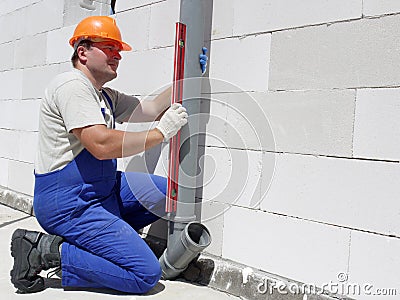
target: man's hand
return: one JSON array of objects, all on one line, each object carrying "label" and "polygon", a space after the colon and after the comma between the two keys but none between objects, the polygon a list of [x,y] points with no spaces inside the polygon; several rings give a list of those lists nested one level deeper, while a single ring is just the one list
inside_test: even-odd
[{"label": "man's hand", "polygon": [[188,115],[185,108],[179,103],[174,103],[164,114],[161,118],[158,125],[155,127],[164,135],[164,141],[168,141],[172,137],[177,134],[177,133],[187,122]]},{"label": "man's hand", "polygon": [[203,47],[202,50],[202,54],[199,55],[200,61],[199,59],[201,70],[203,75],[206,71],[207,64],[208,58],[207,54],[206,56],[208,49],[205,47]]}]

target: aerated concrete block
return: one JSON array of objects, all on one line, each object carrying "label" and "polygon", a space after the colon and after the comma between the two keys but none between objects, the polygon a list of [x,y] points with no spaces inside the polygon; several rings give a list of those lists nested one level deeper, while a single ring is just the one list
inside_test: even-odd
[{"label": "aerated concrete block", "polygon": [[[337,274],[347,269],[349,246],[350,230],[336,227],[263,212],[239,207],[233,207],[224,214],[224,226],[223,257],[246,265],[301,282],[314,283],[317,287],[331,280],[335,282],[337,278]],[[258,228],[252,231],[251,228]]]},{"label": "aerated concrete block", "polygon": [[14,112],[14,115],[18,115],[18,119],[14,119],[13,125],[13,129],[25,131],[38,131],[39,117],[39,113],[41,101],[39,98],[34,100],[29,100],[15,101],[13,108]]},{"label": "aerated concrete block", "polygon": [[203,189],[203,201],[217,201],[221,203],[225,201],[227,202],[231,199],[225,199],[224,194],[229,184],[230,178],[234,175],[232,172],[232,158],[230,153],[231,149],[223,148],[206,147],[205,152],[204,160],[203,183],[202,187]]},{"label": "aerated concrete block", "polygon": [[15,42],[7,42],[9,43],[0,44],[0,71],[5,71],[13,69],[14,65],[14,56],[15,46]]},{"label": "aerated concrete block", "polygon": [[[149,37],[149,48],[153,48],[170,46],[174,46],[175,38],[175,24],[179,21],[180,5],[180,0],[170,0],[168,1],[162,2],[151,5]],[[201,49],[199,49],[200,54]]]},{"label": "aerated concrete block", "polygon": [[61,63],[69,61],[73,53],[73,49],[69,43],[69,39],[73,36],[73,31],[74,33],[75,26],[69,26],[54,30],[47,32],[47,41],[46,48],[47,52],[46,61],[47,64]]},{"label": "aerated concrete block", "polygon": [[25,12],[27,17],[25,20],[25,35],[33,35],[49,31],[63,27],[64,5],[65,0],[44,0],[37,3],[30,5],[25,8]]},{"label": "aerated concrete block", "polygon": [[18,156],[18,160],[22,162],[30,163],[34,163],[36,156],[37,152],[38,140],[38,132],[21,131],[19,134],[19,143],[18,147],[19,151]]},{"label": "aerated concrete block", "polygon": [[365,19],[349,22],[276,32],[272,33],[271,56],[271,63],[269,81],[269,90],[278,90],[329,89],[338,88],[399,86],[400,82],[400,74],[397,67],[393,62],[400,60],[400,53],[398,49],[400,14],[373,19]]},{"label": "aerated concrete block", "polygon": [[2,0],[0,3],[0,15],[8,14],[13,12],[22,8],[26,8],[26,7],[34,4],[43,0],[17,0],[19,1],[13,0]]},{"label": "aerated concrete block", "polygon": [[357,91],[356,113],[355,117],[354,140],[354,156],[357,157],[400,161],[400,122],[399,118],[400,110],[400,89],[361,89]]},{"label": "aerated concrete block", "polygon": [[211,36],[214,40],[216,38],[227,37],[231,37],[233,33],[234,17],[234,1],[230,0],[221,0],[217,1],[213,1],[212,29]]},{"label": "aerated concrete block", "polygon": [[24,194],[32,196],[34,188],[34,165],[31,163],[26,163],[13,160],[9,160],[9,188],[12,190],[17,191]]},{"label": "aerated concrete block", "polygon": [[[355,98],[355,90],[322,90],[318,91],[306,91],[255,93],[249,94],[260,107],[261,111],[249,106],[246,110],[245,105],[249,105],[245,98],[236,100],[244,108],[239,111],[246,111],[250,124],[252,124],[257,132],[264,150],[284,152],[352,157],[352,151]],[[272,131],[273,138],[267,135],[267,131]]]},{"label": "aerated concrete block", "polygon": [[14,12],[2,15],[0,15],[0,28],[2,28],[2,33],[0,36],[0,43],[10,42],[14,40],[21,35],[20,34],[23,28],[23,24],[20,23],[21,20],[17,17],[19,17],[21,13],[21,11],[17,11],[19,12]]},{"label": "aerated concrete block", "polygon": [[[40,104],[40,100],[12,100],[8,101],[2,101],[2,103],[5,111],[0,114],[3,116],[3,120],[0,123],[3,128],[10,130],[16,130],[37,131],[38,125],[38,116]],[[18,115],[18,118],[14,117]]]},{"label": "aerated concrete block", "polygon": [[229,205],[233,204],[248,207],[258,207],[260,196],[261,173],[262,159],[262,151],[255,151],[232,149],[207,147],[205,150],[204,164],[203,191],[203,201],[212,201]]},{"label": "aerated concrete block", "polygon": [[25,36],[20,40],[16,41],[15,54],[15,68],[22,68],[38,66],[44,65],[46,62],[46,56],[47,54],[46,49],[47,37],[47,33],[37,34],[39,35],[29,36]]},{"label": "aerated concrete block", "polygon": [[31,68],[23,69],[23,83],[22,98],[24,99],[43,98],[44,96],[45,89],[50,82],[56,75],[60,73],[60,67],[57,63],[52,65],[49,65]]},{"label": "aerated concrete block", "polygon": [[211,244],[206,248],[206,252],[217,256],[221,256],[222,254],[223,236],[224,212],[227,208],[226,204],[209,201],[203,201],[201,207],[201,222],[207,227],[210,232],[211,238]]},{"label": "aerated concrete block", "polygon": [[0,157],[7,159],[17,159],[19,155],[20,136],[19,132],[14,130],[10,130],[0,129],[0,140],[2,145],[0,148]]},{"label": "aerated concrete block", "polygon": [[222,93],[224,94],[206,94],[202,95],[201,115],[200,130],[200,134],[205,136],[203,140],[202,137],[199,141],[199,145],[205,146],[228,147],[227,132],[227,101],[229,94]]},{"label": "aerated concrete block", "polygon": [[263,153],[259,151],[242,150],[232,149],[230,151],[231,155],[232,173],[229,178],[229,183],[224,192],[224,198],[229,200],[228,202],[245,207],[258,208],[259,206],[261,194],[260,193],[260,189],[262,165],[262,159]]},{"label": "aerated concrete block", "polygon": [[[9,15],[12,15],[14,19],[14,23],[7,24],[9,30],[14,32],[15,36],[16,39],[20,39],[26,36],[27,34],[27,27],[26,22],[27,24],[27,18],[29,18],[29,15],[27,14],[27,10],[28,9],[24,8],[15,11]],[[14,27],[11,26],[15,25],[14,26]]]},{"label": "aerated concrete block", "polygon": [[250,6],[247,2],[239,0],[234,0],[234,20],[233,35],[243,35],[258,32],[264,32],[323,23],[360,18],[362,11],[362,0],[330,0],[326,1],[312,0],[306,0],[299,3],[294,3],[290,0],[253,0]]},{"label": "aerated concrete block", "polygon": [[13,115],[11,115],[13,104],[13,100],[0,100],[0,105],[2,108],[0,111],[0,128],[5,129],[12,129],[14,120],[12,119],[14,119]]},{"label": "aerated concrete block", "polygon": [[249,149],[256,150],[267,149],[273,152],[276,148],[272,128],[267,115],[261,106],[258,100],[253,97],[255,93],[231,93],[227,99],[227,123],[226,127],[227,135],[227,146],[242,149]]},{"label": "aerated concrete block", "polygon": [[4,187],[8,187],[8,171],[9,159],[5,158],[0,158],[0,186]]},{"label": "aerated concrete block", "polygon": [[275,175],[277,164],[277,159],[279,155],[279,154],[272,152],[263,152],[263,154],[261,164],[261,170],[260,193],[260,197],[258,207],[262,209],[263,205],[262,201],[266,198],[275,179]]},{"label": "aerated concrete block", "polygon": [[13,70],[2,72],[0,72],[0,81],[3,87],[7,87],[2,89],[2,91],[0,95],[0,99],[21,99],[22,95],[22,78],[23,72],[20,68],[19,70]]},{"label": "aerated concrete block", "polygon": [[256,36],[251,36],[243,38],[231,38],[212,41],[209,54],[209,78],[226,81],[227,83],[224,89],[217,90],[213,88],[213,92],[227,92],[239,89],[243,91],[264,91],[268,90],[269,65],[271,36],[269,33]]},{"label": "aerated concrete block", "polygon": [[398,198],[400,187],[397,183],[400,175],[399,163],[321,157],[305,155],[277,154],[275,171],[271,186],[261,204],[261,208],[267,211],[316,221],[331,224],[386,234],[400,235],[400,221],[399,217],[400,205]]},{"label": "aerated concrete block", "polygon": [[376,235],[366,232],[358,232],[352,231],[351,238],[351,244],[349,266],[349,274],[348,281],[344,283],[344,286],[353,286],[356,288],[349,291],[356,291],[352,298],[361,299],[394,299],[399,296],[400,292],[400,259],[398,254],[400,250],[400,238],[396,238]]},{"label": "aerated concrete block", "polygon": [[143,7],[118,13],[117,24],[121,31],[123,39],[127,43],[132,47],[133,51],[140,51],[147,50],[149,47],[150,16],[150,6]]},{"label": "aerated concrete block", "polygon": [[0,16],[8,14],[14,11],[19,8],[20,8],[19,5],[16,4],[15,1],[8,0],[4,0],[0,2]]},{"label": "aerated concrete block", "polygon": [[368,16],[374,16],[386,14],[396,13],[400,12],[400,5],[399,1],[393,0],[364,0],[363,3],[363,15]]}]

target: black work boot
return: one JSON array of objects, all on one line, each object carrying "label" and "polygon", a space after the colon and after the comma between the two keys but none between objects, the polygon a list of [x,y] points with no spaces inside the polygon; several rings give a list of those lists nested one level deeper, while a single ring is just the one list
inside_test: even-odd
[{"label": "black work boot", "polygon": [[11,277],[11,281],[18,290],[17,293],[32,293],[41,291],[45,288],[43,278],[37,275],[43,270],[47,270],[51,268],[60,267],[60,261],[59,246],[62,242],[62,238],[58,236],[45,234],[43,233],[21,229],[16,229],[12,235],[11,248],[11,253],[14,258],[14,266],[10,273]]}]

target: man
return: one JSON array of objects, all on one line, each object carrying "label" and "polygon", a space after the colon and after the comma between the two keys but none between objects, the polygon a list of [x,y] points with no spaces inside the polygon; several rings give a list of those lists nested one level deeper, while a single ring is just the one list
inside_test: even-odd
[{"label": "man", "polygon": [[[166,185],[166,179],[156,175],[140,173],[122,173],[116,171],[116,158],[134,155],[170,139],[188,122],[185,108],[178,104],[170,105],[170,89],[166,90],[153,100],[140,102],[137,98],[123,94],[110,88],[103,88],[104,84],[116,78],[118,65],[121,58],[120,51],[128,51],[132,48],[124,42],[114,19],[104,16],[93,16],[80,21],[70,42],[74,49],[72,59],[73,71],[60,74],[47,87],[40,111],[39,145],[35,168],[34,210],[38,222],[50,235],[17,228],[12,237],[11,248],[14,264],[11,274],[11,281],[21,294],[44,290],[44,280],[38,274],[43,270],[61,267],[62,286],[67,287],[109,288],[130,293],[145,293],[155,286],[161,275],[158,260],[136,231],[155,221],[159,217],[151,212],[164,212]],[[156,128],[143,132],[125,132],[113,129],[115,122],[125,122],[133,119],[139,122],[160,120]],[[207,59],[204,51],[199,63],[204,71]]]}]

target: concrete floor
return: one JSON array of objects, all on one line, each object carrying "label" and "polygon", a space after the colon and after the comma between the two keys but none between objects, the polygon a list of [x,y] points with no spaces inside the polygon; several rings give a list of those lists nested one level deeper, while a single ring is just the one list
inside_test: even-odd
[{"label": "concrete floor", "polygon": [[228,299],[233,300],[239,298],[223,293],[217,291],[204,286],[199,286],[181,281],[160,281],[156,287],[146,295],[140,295],[142,296],[121,294],[110,290],[101,292],[97,291],[79,290],[64,290],[61,286],[59,279],[50,279],[46,280],[48,287],[46,290],[35,294],[23,295],[16,294],[14,286],[11,283],[9,274],[13,264],[13,259],[10,253],[10,241],[13,231],[17,228],[25,228],[31,230],[42,230],[34,217],[0,204],[0,299],[19,299],[29,297],[29,299],[55,299],[59,300],[64,299],[91,299],[96,298],[96,300],[107,299],[128,299],[132,300],[139,299],[161,299],[165,300],[169,299],[177,300],[181,299],[200,300],[208,299],[223,300]]}]

